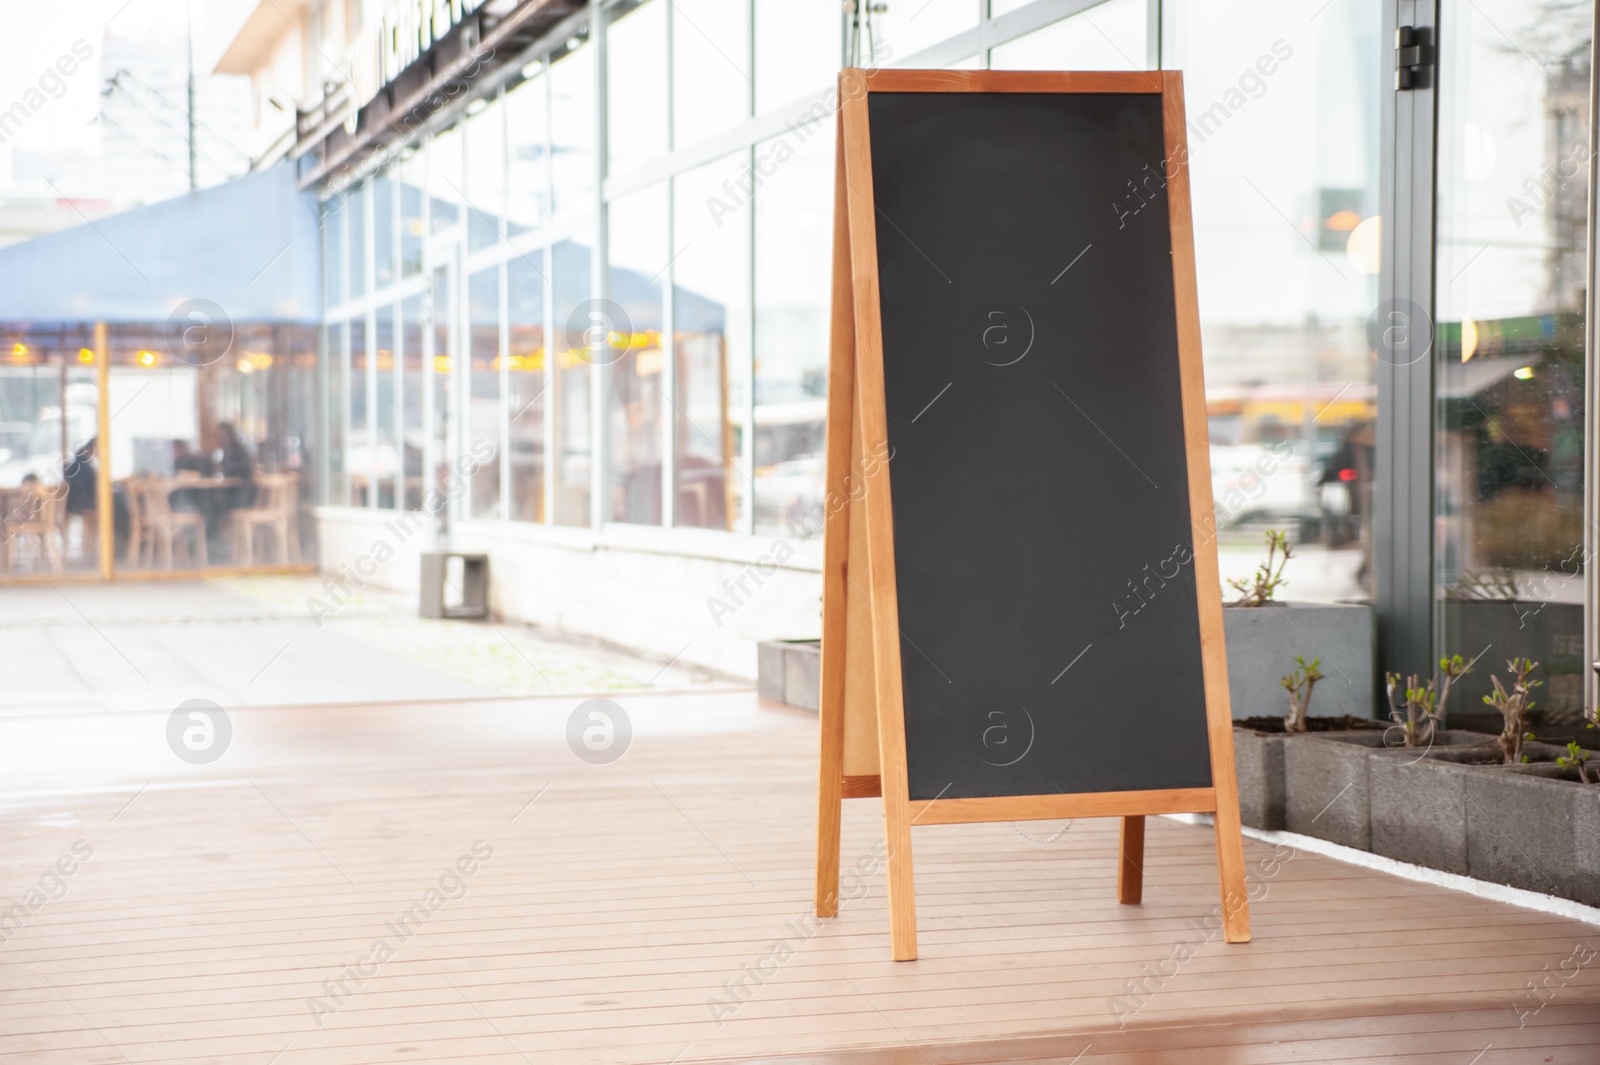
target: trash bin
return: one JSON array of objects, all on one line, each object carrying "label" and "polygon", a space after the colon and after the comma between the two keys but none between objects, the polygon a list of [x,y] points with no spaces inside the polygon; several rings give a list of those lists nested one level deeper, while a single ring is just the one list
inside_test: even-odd
[{"label": "trash bin", "polygon": [[[443,551],[421,553],[421,571],[419,613],[422,618],[488,619],[488,555]],[[459,574],[452,574],[451,560],[460,560]],[[454,601],[459,594],[459,605]]]}]

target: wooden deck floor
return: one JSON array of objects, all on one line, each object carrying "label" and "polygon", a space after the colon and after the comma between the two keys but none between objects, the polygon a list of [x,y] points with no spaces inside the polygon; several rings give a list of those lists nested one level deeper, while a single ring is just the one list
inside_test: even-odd
[{"label": "wooden deck floor", "polygon": [[[1209,829],[1152,818],[1143,906],[1116,905],[1114,822],[926,827],[915,833],[922,958],[910,964],[889,961],[882,872],[871,867],[879,810],[872,799],[846,803],[845,866],[865,858],[864,892],[830,922],[809,921],[816,719],[733,694],[623,698],[636,730],[631,750],[610,766],[580,762],[563,740],[572,698],[498,704],[236,711],[231,749],[209,768],[185,765],[164,747],[165,715],[130,714],[0,721],[0,912],[46,886],[0,948],[0,1060],[9,1063],[220,1063],[252,1065],[785,1062],[955,1065],[968,1062],[1153,1063],[1422,1062],[1456,1065],[1600,1062],[1600,952],[1599,929],[1247,840],[1246,854],[1258,884],[1252,944],[1229,947],[1204,927],[1217,899]],[[93,853],[57,886],[46,872],[79,841]],[[1525,982],[1550,986],[1538,1012]]]}]

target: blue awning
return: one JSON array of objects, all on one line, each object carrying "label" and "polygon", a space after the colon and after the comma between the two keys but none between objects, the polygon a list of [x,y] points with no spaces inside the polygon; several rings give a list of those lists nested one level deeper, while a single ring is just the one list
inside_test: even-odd
[{"label": "blue awning", "polygon": [[207,299],[221,305],[235,323],[317,323],[321,316],[321,264],[319,227],[314,196],[295,189],[292,166],[282,164],[223,184],[0,249],[0,323],[165,322],[174,309],[190,299]]}]

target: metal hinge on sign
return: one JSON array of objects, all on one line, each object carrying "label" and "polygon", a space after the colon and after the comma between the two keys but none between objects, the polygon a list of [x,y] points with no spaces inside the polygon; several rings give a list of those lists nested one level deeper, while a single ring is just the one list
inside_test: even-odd
[{"label": "metal hinge on sign", "polygon": [[1430,29],[1426,27],[1401,26],[1397,28],[1396,47],[1396,90],[1407,90],[1427,86],[1426,72],[1433,66],[1432,50],[1429,44]]}]

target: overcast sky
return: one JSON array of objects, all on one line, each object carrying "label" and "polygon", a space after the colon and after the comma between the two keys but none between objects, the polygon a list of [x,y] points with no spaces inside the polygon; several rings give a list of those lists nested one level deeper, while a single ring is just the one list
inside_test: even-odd
[{"label": "overcast sky", "polygon": [[[26,3],[21,0],[0,0],[6,28],[0,35],[0,112],[10,108],[39,83],[39,78],[80,39],[95,52],[67,81],[65,93],[51,99],[0,147],[0,182],[9,182],[9,157],[12,147],[35,151],[92,150],[97,140],[92,122],[98,111],[101,42],[106,32],[129,38],[181,36],[185,31],[185,0],[68,0],[47,4]],[[203,31],[205,3],[194,4],[197,35]]]}]

